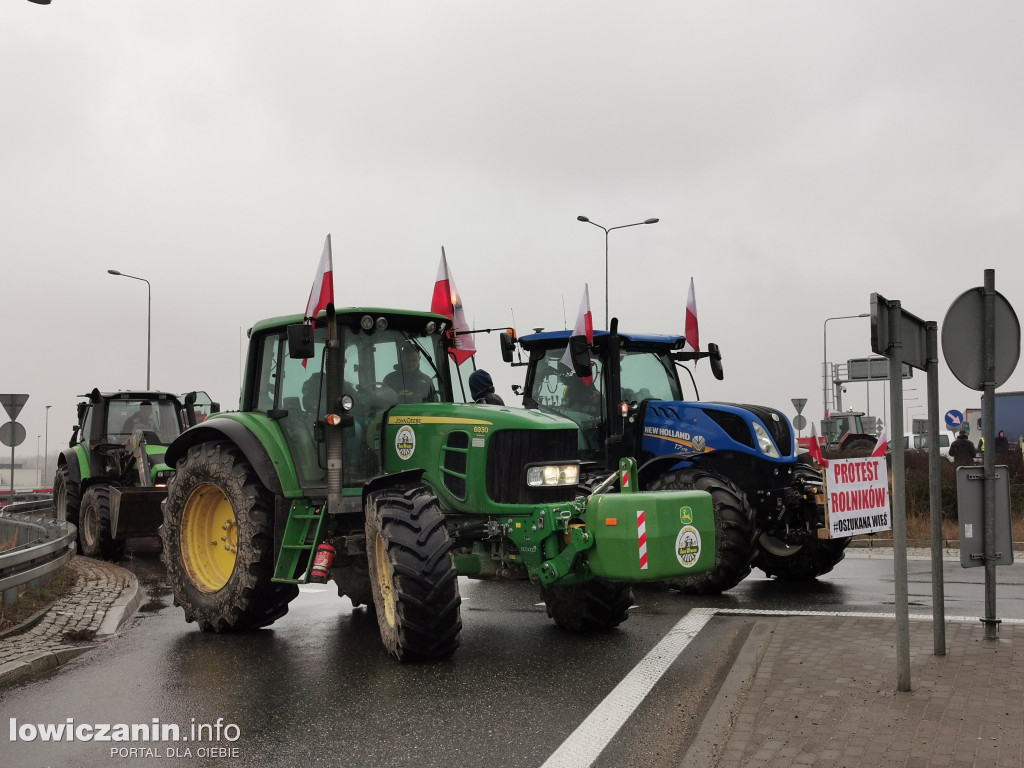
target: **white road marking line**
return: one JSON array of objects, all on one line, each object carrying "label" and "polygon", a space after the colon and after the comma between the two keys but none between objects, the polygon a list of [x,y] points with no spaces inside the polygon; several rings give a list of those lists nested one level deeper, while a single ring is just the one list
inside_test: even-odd
[{"label": "white road marking line", "polygon": [[668,668],[715,614],[715,609],[700,608],[692,610],[672,628],[658,644],[637,664],[545,762],[541,768],[585,768],[591,765],[644,699]]}]

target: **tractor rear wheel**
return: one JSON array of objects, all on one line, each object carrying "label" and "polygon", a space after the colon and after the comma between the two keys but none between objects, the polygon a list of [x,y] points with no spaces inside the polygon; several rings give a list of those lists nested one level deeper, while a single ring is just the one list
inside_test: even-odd
[{"label": "tractor rear wheel", "polygon": [[123,554],[124,542],[113,539],[111,533],[110,487],[105,485],[94,485],[87,490],[82,498],[80,510],[78,530],[80,551],[85,556],[98,559],[118,560]]},{"label": "tractor rear wheel", "polygon": [[[845,556],[845,550],[851,540],[850,537],[831,539],[808,538],[801,544],[792,545],[766,533],[757,538],[758,550],[756,565],[767,575],[786,581],[810,581],[831,571]],[[822,475],[811,467],[801,465],[795,468],[795,478],[801,481],[806,493],[808,487],[821,487]],[[820,518],[824,519],[824,511],[819,509]]]},{"label": "tractor rear wheel", "polygon": [[628,609],[634,602],[630,584],[596,578],[585,582],[565,587],[543,587],[542,591],[548,615],[561,628],[570,632],[583,633],[611,629],[618,626],[628,618]]},{"label": "tractor rear wheel", "polygon": [[755,514],[744,492],[727,478],[698,468],[687,468],[666,473],[652,483],[649,490],[696,490],[708,492],[712,498],[715,526],[715,566],[708,571],[667,581],[669,586],[684,593],[701,595],[718,594],[735,586],[750,573],[755,550]]},{"label": "tractor rear wheel", "polygon": [[161,534],[167,579],[173,590],[175,603],[184,609],[186,621],[196,621],[202,631],[224,632],[246,630],[267,626],[288,612],[288,604],[298,593],[297,585],[272,583],[273,563],[272,497],[240,450],[228,442],[215,441],[193,445],[179,462],[168,489]]},{"label": "tractor rear wheel", "polygon": [[370,581],[381,637],[386,650],[401,661],[438,659],[452,654],[459,645],[459,634],[462,627],[457,572],[451,552],[451,542],[436,497],[424,486],[406,485],[387,489],[370,494],[366,507],[365,529]]},{"label": "tractor rear wheel", "polygon": [[70,469],[66,466],[60,466],[56,471],[53,483],[53,495],[56,519],[78,525],[81,501],[81,491],[79,482],[70,479]]}]

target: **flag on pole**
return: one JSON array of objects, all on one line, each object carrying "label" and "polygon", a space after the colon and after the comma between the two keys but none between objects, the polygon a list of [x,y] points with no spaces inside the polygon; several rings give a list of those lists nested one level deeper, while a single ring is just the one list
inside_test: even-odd
[{"label": "flag on pole", "polygon": [[[588,346],[593,344],[593,321],[589,301],[589,286],[585,283],[585,287],[572,337],[585,336]],[[570,347],[568,344],[566,350],[560,361],[571,369],[573,368]],[[580,379],[587,385],[592,384],[593,376],[585,376]]]},{"label": "flag on pole", "polygon": [[687,343],[693,351],[699,352],[699,336],[697,311],[693,278],[691,278],[686,308],[685,323],[685,338]]},{"label": "flag on pole", "polygon": [[325,243],[324,248],[312,286],[304,316],[306,320],[314,320],[320,310],[326,309],[328,304],[334,304],[333,271],[331,241],[331,237],[328,233]]},{"label": "flag on pole", "polygon": [[812,433],[808,448],[809,455],[823,468],[829,467],[829,461],[823,457],[819,440],[814,426],[812,423]]},{"label": "flag on pole", "polygon": [[476,353],[475,344],[465,317],[462,301],[447,264],[444,247],[442,245],[442,256],[434,288],[431,304],[431,311],[449,317],[454,322],[454,346],[449,353],[459,366]]}]

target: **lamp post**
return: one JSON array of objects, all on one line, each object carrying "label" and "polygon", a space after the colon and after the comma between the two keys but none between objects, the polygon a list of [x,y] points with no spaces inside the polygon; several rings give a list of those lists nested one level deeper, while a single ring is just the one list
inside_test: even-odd
[{"label": "lamp post", "polygon": [[48,476],[48,420],[49,410],[53,405],[46,405],[45,408],[44,435],[45,433],[44,441],[43,476],[44,482]]},{"label": "lamp post", "polygon": [[869,317],[870,313],[862,313],[855,315],[830,317],[825,320],[823,326],[823,417],[827,417],[829,409],[828,398],[828,384],[830,375],[827,351],[827,324],[830,320],[851,319]]},{"label": "lamp post", "polygon": [[149,281],[144,278],[125,274],[117,270],[108,269],[108,274],[139,280],[146,283],[147,287],[147,370],[146,389],[150,390],[150,374],[151,352],[151,286]]},{"label": "lamp post", "polygon": [[643,221],[630,224],[614,226],[607,228],[591,220],[585,216],[581,215],[576,218],[579,221],[592,224],[605,231],[605,329],[609,327],[609,302],[608,298],[609,288],[608,233],[613,230],[630,227],[648,224],[654,224],[659,222],[659,218],[649,218]]}]

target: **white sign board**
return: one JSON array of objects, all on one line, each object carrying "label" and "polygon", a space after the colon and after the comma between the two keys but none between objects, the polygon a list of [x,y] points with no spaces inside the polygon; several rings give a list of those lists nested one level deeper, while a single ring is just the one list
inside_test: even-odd
[{"label": "white sign board", "polygon": [[839,538],[892,529],[886,462],[885,457],[866,457],[851,459],[831,459],[826,471],[826,495],[829,538]]}]

